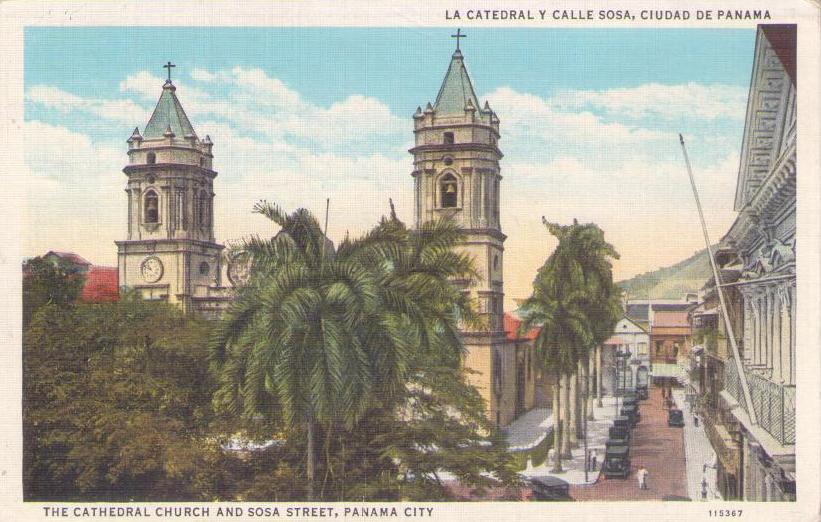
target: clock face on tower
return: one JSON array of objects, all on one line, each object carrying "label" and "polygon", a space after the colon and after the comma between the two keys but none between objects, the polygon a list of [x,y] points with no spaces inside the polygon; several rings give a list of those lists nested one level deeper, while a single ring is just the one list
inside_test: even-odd
[{"label": "clock face on tower", "polygon": [[155,257],[147,257],[142,263],[140,268],[142,277],[146,282],[151,283],[157,282],[163,276],[163,265],[159,258]]}]

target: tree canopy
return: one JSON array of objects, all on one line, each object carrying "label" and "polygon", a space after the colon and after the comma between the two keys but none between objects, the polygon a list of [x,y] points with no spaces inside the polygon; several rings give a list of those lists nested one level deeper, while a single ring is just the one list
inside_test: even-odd
[{"label": "tree canopy", "polygon": [[[442,491],[436,470],[450,468],[470,483],[487,483],[481,472],[494,468],[504,480],[512,480],[501,441],[492,438],[478,393],[466,384],[461,368],[462,349],[458,322],[476,320],[467,297],[452,284],[452,279],[474,277],[471,259],[454,248],[463,237],[459,227],[451,221],[433,221],[415,230],[408,229],[393,213],[361,238],[343,240],[337,249],[326,239],[316,219],[303,209],[288,215],[273,205],[261,203],[255,209],[281,228],[270,241],[252,237],[240,248],[250,256],[253,274],[212,337],[212,359],[220,381],[215,401],[219,408],[250,418],[264,418],[271,423],[273,433],[298,429],[306,435],[306,493],[312,496],[319,465],[325,473],[319,495],[327,495],[325,486],[330,480],[336,497],[358,496],[395,497],[421,485]],[[368,469],[365,484],[341,478]],[[315,441],[322,437],[324,458],[317,464]]]}]

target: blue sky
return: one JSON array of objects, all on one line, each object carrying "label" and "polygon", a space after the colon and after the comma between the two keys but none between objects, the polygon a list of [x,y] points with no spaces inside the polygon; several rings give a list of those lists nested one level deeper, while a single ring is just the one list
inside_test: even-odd
[{"label": "blue sky", "polygon": [[[402,216],[410,222],[412,111],[435,97],[454,48],[451,28],[35,28],[25,32],[27,161],[32,175],[32,198],[26,214],[32,230],[23,252],[32,256],[52,248],[74,250],[101,264],[116,264],[114,241],[124,234],[125,140],[136,125],[142,129],[160,92],[167,59],[178,65],[172,73],[181,100],[199,135],[210,134],[215,143],[217,237],[222,241],[268,230],[265,223],[247,215],[252,202],[261,198],[319,210],[325,197],[333,197],[331,235],[363,230],[385,212],[387,197],[393,197]],[[615,272],[622,278],[678,261],[703,245],[675,134],[686,135],[714,237],[719,238],[733,220],[732,202],[755,37],[754,30],[639,29],[468,29],[461,46],[480,101],[488,100],[501,119],[503,160],[502,221],[507,235],[506,276],[509,298],[523,297],[538,266],[552,247],[539,219],[596,221],[624,255]],[[87,197],[91,185],[98,204],[76,206],[77,197]]]}]

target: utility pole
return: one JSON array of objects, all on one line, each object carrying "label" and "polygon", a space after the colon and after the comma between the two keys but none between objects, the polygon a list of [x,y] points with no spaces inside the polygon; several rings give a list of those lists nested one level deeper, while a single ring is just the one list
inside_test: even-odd
[{"label": "utility pole", "polygon": [[753,404],[745,371],[741,359],[732,325],[728,315],[722,284],[713,253],[699,197],[683,137],[680,133],[680,142],[684,157],[699,216],[709,258],[720,303],[721,313],[733,353],[734,362],[740,381],[750,420],[753,425],[757,425],[757,418]]}]

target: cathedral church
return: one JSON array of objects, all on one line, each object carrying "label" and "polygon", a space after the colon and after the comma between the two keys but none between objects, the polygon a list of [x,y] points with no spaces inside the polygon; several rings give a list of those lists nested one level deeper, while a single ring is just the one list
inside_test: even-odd
[{"label": "cathedral church", "polygon": [[[485,399],[488,417],[496,426],[504,426],[535,405],[537,392],[532,333],[522,338],[517,335],[518,320],[504,312],[503,258],[505,237],[501,227],[500,120],[486,100],[482,105],[477,98],[458,42],[464,35],[456,33],[457,45],[434,103],[418,108],[413,116],[414,147],[410,151],[413,157],[414,221],[417,227],[426,221],[446,217],[454,219],[465,230],[466,238],[460,247],[473,257],[480,278],[475,281],[453,281],[465,292],[469,292],[484,319],[482,328],[462,330],[468,379]],[[212,142],[209,135],[200,140],[177,98],[170,74],[172,63],[164,65],[170,71],[155,109],[142,134],[136,128],[128,141],[128,165],[123,169],[128,178],[126,189],[128,214],[127,239],[117,242],[119,285],[137,292],[145,299],[164,300],[188,311],[216,318],[230,304],[234,280],[224,258],[223,246],[215,241],[213,217],[214,181]]]}]

